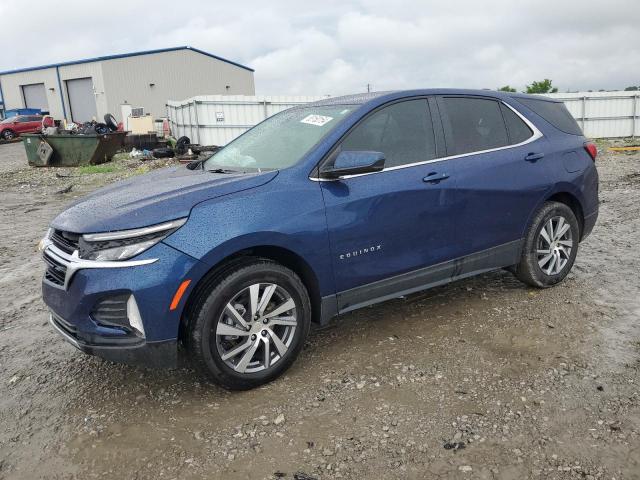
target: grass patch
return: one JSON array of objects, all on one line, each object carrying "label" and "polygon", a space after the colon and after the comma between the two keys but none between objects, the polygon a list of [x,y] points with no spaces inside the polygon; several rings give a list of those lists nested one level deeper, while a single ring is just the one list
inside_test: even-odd
[{"label": "grass patch", "polygon": [[114,165],[85,165],[87,166],[82,166],[78,168],[78,174],[91,174],[108,173],[112,173],[118,170],[118,167]]},{"label": "grass patch", "polygon": [[112,158],[112,162],[120,162],[125,161],[130,159],[129,153],[123,152],[119,153],[116,153]]}]

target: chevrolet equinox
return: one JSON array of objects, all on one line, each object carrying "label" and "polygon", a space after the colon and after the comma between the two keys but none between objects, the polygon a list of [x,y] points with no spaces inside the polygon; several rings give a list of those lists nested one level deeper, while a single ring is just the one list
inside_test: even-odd
[{"label": "chevrolet equinox", "polygon": [[492,270],[506,268],[527,285],[544,289],[561,282],[572,268],[581,241],[592,231],[598,214],[598,180],[595,145],[589,143],[563,103],[540,96],[473,90],[434,89],[366,94],[333,98],[286,110],[263,121],[202,162],[167,168],[109,185],[74,203],[54,220],[40,246],[47,266],[42,285],[52,327],[79,350],[114,361],[174,367],[185,353],[197,370],[228,389],[248,389],[277,378],[292,364],[301,351],[312,322],[323,325],[332,317],[369,305]]}]

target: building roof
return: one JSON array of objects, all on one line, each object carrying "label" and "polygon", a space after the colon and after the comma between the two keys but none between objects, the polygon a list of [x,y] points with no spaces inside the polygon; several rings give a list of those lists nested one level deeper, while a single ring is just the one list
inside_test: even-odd
[{"label": "building roof", "polygon": [[203,55],[222,61],[249,71],[254,72],[254,69],[230,60],[218,56],[189,46],[180,46],[176,47],[152,50],[105,56],[91,58],[80,60],[30,67],[4,71],[0,72],[0,75],[11,74],[31,71],[80,64],[106,61],[115,59],[132,57],[184,50],[190,50]]}]

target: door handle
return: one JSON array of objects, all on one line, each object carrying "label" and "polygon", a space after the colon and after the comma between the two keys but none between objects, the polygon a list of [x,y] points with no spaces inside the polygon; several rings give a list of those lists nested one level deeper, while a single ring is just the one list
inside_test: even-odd
[{"label": "door handle", "polygon": [[449,178],[449,174],[443,173],[434,172],[430,172],[428,175],[423,178],[424,183],[436,184],[440,182]]},{"label": "door handle", "polygon": [[544,153],[536,153],[530,152],[532,153],[527,154],[524,159],[527,161],[531,162],[535,162],[540,159],[541,159],[544,157]]}]

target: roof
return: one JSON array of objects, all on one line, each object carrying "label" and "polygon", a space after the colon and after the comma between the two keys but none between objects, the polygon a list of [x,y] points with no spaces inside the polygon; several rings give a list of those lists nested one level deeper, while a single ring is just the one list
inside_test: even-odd
[{"label": "roof", "polygon": [[143,51],[121,54],[97,57],[80,60],[30,67],[4,71],[0,72],[0,75],[11,74],[67,66],[88,63],[98,62],[131,57],[184,50],[188,50],[216,59],[249,71],[254,72],[254,69],[224,58],[218,56],[189,46],[180,46],[169,48]]},{"label": "roof", "polygon": [[497,98],[534,98],[540,100],[554,101],[554,99],[526,94],[507,92],[489,90],[438,88],[430,88],[426,89],[406,90],[364,93],[337,97],[333,97],[315,102],[311,105],[318,106],[345,105],[362,105],[373,101],[377,104],[393,100],[409,97],[428,95],[473,95]]},{"label": "roof", "polygon": [[389,94],[396,93],[400,93],[400,91],[386,91],[384,92],[373,92],[326,98],[312,103],[312,105],[317,106],[346,105],[360,105],[379,97]]}]

